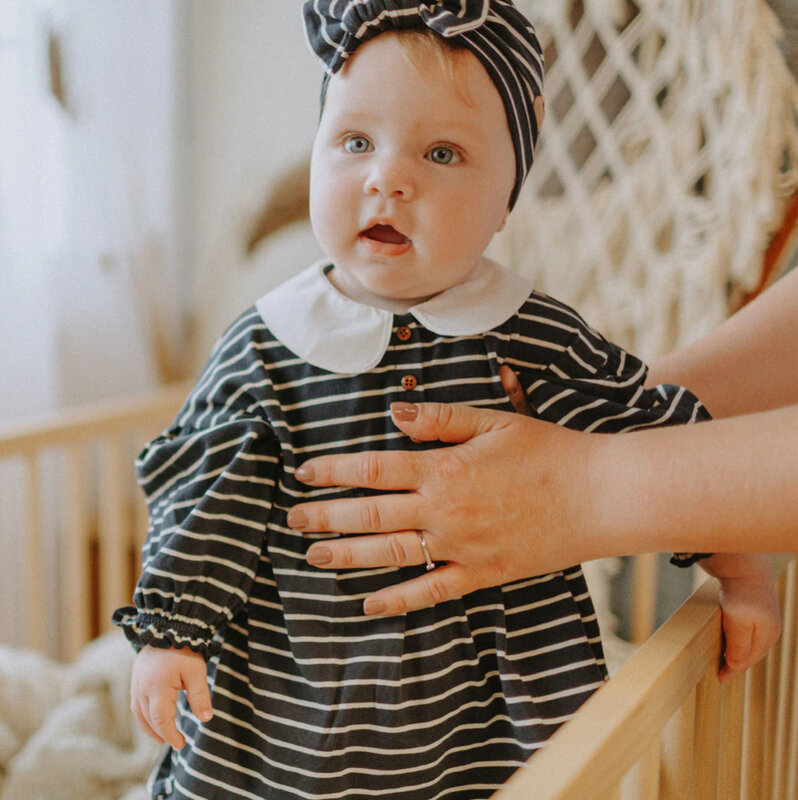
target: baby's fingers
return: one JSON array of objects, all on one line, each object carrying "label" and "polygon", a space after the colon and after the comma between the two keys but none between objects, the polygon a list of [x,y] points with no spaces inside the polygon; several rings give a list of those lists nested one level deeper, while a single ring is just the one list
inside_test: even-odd
[{"label": "baby's fingers", "polygon": [[751,650],[749,658],[750,664],[756,663],[762,659],[778,640],[781,632],[781,623],[780,616],[777,608],[773,615],[766,620],[756,625],[753,632]]},{"label": "baby's fingers", "polygon": [[157,694],[149,698],[146,716],[147,721],[153,730],[166,742],[176,750],[181,750],[185,745],[185,739],[178,730],[174,720],[176,709],[177,691],[170,691]]},{"label": "baby's fingers", "polygon": [[164,740],[157,734],[149,724],[138,702],[134,701],[131,705],[131,709],[140,728],[145,734],[152,738],[160,744],[163,744]]},{"label": "baby's fingers", "polygon": [[734,619],[729,615],[725,615],[723,621],[723,630],[725,639],[724,662],[719,673],[719,681],[724,682],[729,681],[736,675],[744,671],[755,662],[751,658],[754,629],[753,623]]},{"label": "baby's fingers", "polygon": [[209,690],[206,677],[206,670],[203,664],[201,669],[196,669],[183,676],[183,682],[186,695],[191,710],[197,718],[204,722],[209,721],[212,717],[212,710]]}]

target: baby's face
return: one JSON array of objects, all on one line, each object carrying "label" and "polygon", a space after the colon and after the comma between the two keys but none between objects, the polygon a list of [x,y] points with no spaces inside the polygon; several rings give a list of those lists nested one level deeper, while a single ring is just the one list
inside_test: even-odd
[{"label": "baby's face", "polygon": [[310,191],[311,222],[318,241],[334,265],[331,277],[340,290],[357,300],[401,311],[469,278],[494,234],[502,227],[515,177],[514,152],[502,100],[483,66],[469,51],[458,55],[453,65],[454,81],[434,57],[424,57],[421,72],[408,59],[395,34],[382,34],[360,48],[350,63],[329,82],[325,106],[313,148]]}]

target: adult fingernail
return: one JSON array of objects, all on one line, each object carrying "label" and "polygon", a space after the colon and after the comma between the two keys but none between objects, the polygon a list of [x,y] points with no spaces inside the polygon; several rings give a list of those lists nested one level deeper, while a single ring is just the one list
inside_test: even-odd
[{"label": "adult fingernail", "polygon": [[314,546],[308,550],[307,557],[308,563],[315,566],[321,566],[329,563],[332,559],[332,553],[327,547],[319,546]]},{"label": "adult fingernail", "polygon": [[296,530],[301,530],[307,526],[308,522],[306,514],[303,511],[295,509],[291,509],[288,513],[287,518],[287,522],[288,526]]},{"label": "adult fingernail", "polygon": [[419,409],[417,404],[402,402],[393,402],[390,406],[393,416],[400,421],[414,421],[417,417]]},{"label": "adult fingernail", "polygon": [[295,473],[295,477],[299,480],[305,482],[312,481],[315,477],[315,471],[313,467],[309,465],[304,465],[297,469]]},{"label": "adult fingernail", "polygon": [[385,605],[382,601],[372,598],[367,598],[364,603],[364,613],[367,615],[378,615],[384,613],[386,609]]}]

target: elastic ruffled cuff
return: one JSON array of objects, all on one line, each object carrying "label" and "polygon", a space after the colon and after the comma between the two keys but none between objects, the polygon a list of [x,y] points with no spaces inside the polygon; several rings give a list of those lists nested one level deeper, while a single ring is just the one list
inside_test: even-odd
[{"label": "elastic ruffled cuff", "polygon": [[670,563],[682,568],[691,566],[700,560],[710,557],[712,553],[675,553],[670,559]]},{"label": "elastic ruffled cuff", "polygon": [[214,630],[206,626],[188,623],[158,614],[141,613],[134,605],[116,609],[112,618],[113,623],[122,628],[126,636],[137,652],[147,645],[163,649],[170,648],[180,649],[187,648],[202,655],[207,659],[219,654],[222,642],[214,640]]}]

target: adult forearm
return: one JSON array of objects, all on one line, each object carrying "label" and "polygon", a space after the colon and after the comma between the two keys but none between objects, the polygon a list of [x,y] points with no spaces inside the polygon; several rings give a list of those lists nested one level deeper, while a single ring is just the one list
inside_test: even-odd
[{"label": "adult forearm", "polygon": [[798,344],[798,269],[786,276],[710,334],[697,342],[659,359],[652,364],[647,384],[668,383],[686,386],[699,396],[714,417],[718,418],[747,414],[798,403],[798,359],[796,348]]},{"label": "adult forearm", "polygon": [[607,554],[670,550],[756,552],[798,551],[798,405],[775,410],[692,426],[610,437],[600,445],[591,494],[599,500],[599,524],[596,535],[602,538],[600,549]]}]

